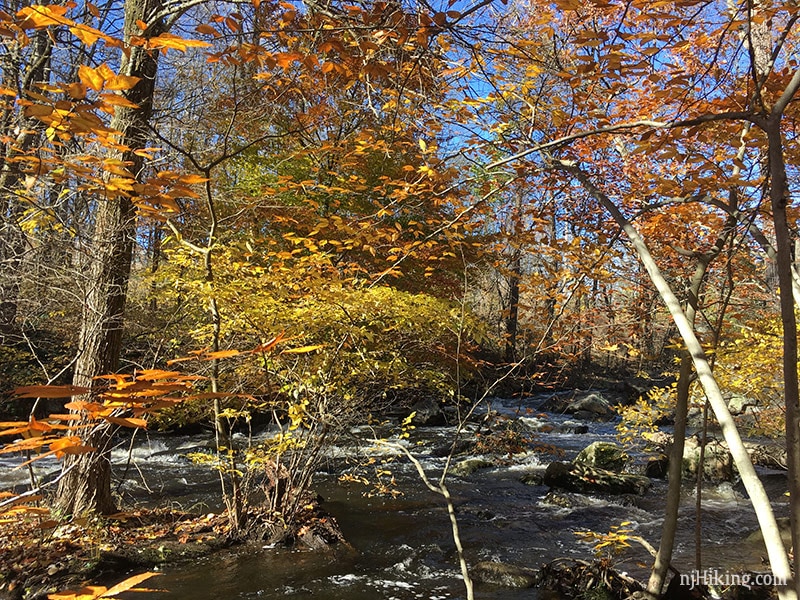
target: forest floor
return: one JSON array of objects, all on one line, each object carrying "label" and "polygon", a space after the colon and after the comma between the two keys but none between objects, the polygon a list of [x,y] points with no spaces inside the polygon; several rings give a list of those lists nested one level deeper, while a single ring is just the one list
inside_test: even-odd
[{"label": "forest floor", "polygon": [[75,520],[65,525],[31,517],[10,519],[0,523],[0,600],[10,600],[42,598],[59,591],[81,588],[88,585],[112,585],[124,573],[134,568],[148,569],[167,562],[178,562],[209,554],[231,544],[226,516],[216,514],[196,515],[165,509],[121,513],[107,517]]}]

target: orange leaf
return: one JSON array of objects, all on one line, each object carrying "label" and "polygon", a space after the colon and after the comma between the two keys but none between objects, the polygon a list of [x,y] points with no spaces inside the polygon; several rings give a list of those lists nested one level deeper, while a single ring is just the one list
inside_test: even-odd
[{"label": "orange leaf", "polygon": [[95,600],[103,596],[108,591],[104,586],[86,586],[78,590],[71,590],[47,595],[49,600]]},{"label": "orange leaf", "polygon": [[79,65],[78,75],[82,83],[92,90],[99,91],[102,89],[105,79],[97,70],[85,65]]},{"label": "orange leaf", "polygon": [[112,91],[122,91],[131,89],[140,81],[139,77],[124,75],[115,75],[107,79],[106,84],[106,89]]},{"label": "orange leaf", "polygon": [[108,589],[101,597],[112,597],[126,591],[130,590],[142,582],[154,576],[159,575],[159,573],[148,572],[130,577]]},{"label": "orange leaf", "polygon": [[30,433],[30,428],[26,422],[24,425],[2,431],[0,431],[0,436],[14,435],[21,434]]},{"label": "orange leaf", "polygon": [[271,339],[263,344],[261,344],[254,348],[251,352],[253,353],[268,352],[272,350],[280,342],[285,340],[285,332],[281,332],[281,333]]},{"label": "orange leaf", "polygon": [[86,45],[89,46],[93,45],[98,39],[109,37],[96,29],[83,24],[78,24],[75,26],[69,28],[70,32],[82,42]]},{"label": "orange leaf", "polygon": [[150,38],[146,41],[146,45],[150,48],[159,49],[163,49],[172,48],[184,52],[191,47],[208,47],[212,44],[198,40],[188,40],[172,34],[165,33],[156,37]]},{"label": "orange leaf", "polygon": [[189,175],[184,175],[179,178],[179,182],[190,185],[193,184],[198,184],[207,182],[210,179],[194,174],[187,174]]},{"label": "orange leaf", "polygon": [[211,352],[202,357],[202,360],[214,360],[227,358],[237,356],[242,353],[240,351],[233,349],[229,350],[226,350]]},{"label": "orange leaf", "polygon": [[34,437],[26,439],[17,440],[10,444],[0,447],[0,454],[7,453],[30,450],[37,450],[47,443],[49,441],[53,439],[52,437]]},{"label": "orange leaf", "polygon": [[133,102],[129,100],[124,96],[117,94],[109,93],[107,94],[101,94],[100,99],[106,104],[113,106],[119,106],[129,108],[136,108],[139,106]]},{"label": "orange leaf", "polygon": [[207,24],[202,24],[196,27],[195,31],[202,34],[209,34],[215,37],[219,37],[221,34],[213,27]]},{"label": "orange leaf", "polygon": [[25,110],[25,115],[28,117],[40,117],[47,116],[51,115],[53,111],[53,107],[47,105],[37,104],[33,104],[26,107]]},{"label": "orange leaf", "polygon": [[179,371],[169,371],[157,369],[146,369],[137,373],[137,379],[141,380],[150,381],[179,378],[181,374]]},{"label": "orange leaf", "polygon": [[86,394],[92,391],[88,388],[69,385],[55,386],[42,385],[38,386],[24,386],[15,389],[15,395],[21,398],[67,398],[73,396]]},{"label": "orange leaf", "polygon": [[86,96],[86,86],[82,83],[75,82],[65,86],[65,90],[69,96],[73,99],[78,100],[83,100]]},{"label": "orange leaf", "polygon": [[49,444],[50,450],[59,456],[66,452],[72,448],[87,448],[83,444],[81,438],[77,436],[64,436],[66,437],[59,438]]},{"label": "orange leaf", "polygon": [[66,421],[71,421],[83,419],[80,415],[74,414],[50,414],[47,418],[51,420]]},{"label": "orange leaf", "polygon": [[94,412],[97,412],[105,408],[102,404],[94,402],[80,401],[70,402],[64,405],[68,410]]},{"label": "orange leaf", "polygon": [[131,417],[127,418],[108,416],[104,417],[104,419],[109,422],[118,425],[126,427],[135,428],[146,428],[147,424],[146,420],[139,418]]},{"label": "orange leaf", "polygon": [[17,12],[17,17],[24,19],[20,24],[20,28],[27,29],[42,28],[54,25],[72,24],[73,22],[64,16],[68,10],[68,6],[40,5],[28,6]]}]

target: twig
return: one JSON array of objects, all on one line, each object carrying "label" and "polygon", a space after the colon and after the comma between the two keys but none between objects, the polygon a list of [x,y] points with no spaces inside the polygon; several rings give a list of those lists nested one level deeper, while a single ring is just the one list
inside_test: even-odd
[{"label": "twig", "polygon": [[[433,484],[427,476],[421,463],[403,445],[384,442],[388,447],[402,451],[415,467],[421,479],[428,489],[442,496],[445,500],[451,524],[453,537],[457,552],[462,575],[467,593],[467,600],[474,600],[473,582],[470,576],[461,541],[460,533],[454,506],[451,496],[448,489],[444,483],[444,476],[437,484]],[[375,443],[381,443],[378,439]]]},{"label": "twig", "polygon": [[0,511],[11,505],[18,504],[26,498],[37,494],[45,488],[57,483],[76,466],[77,463],[73,463],[59,474],[59,476],[48,482],[40,485],[37,487],[21,494],[15,496],[4,501],[0,502]]}]

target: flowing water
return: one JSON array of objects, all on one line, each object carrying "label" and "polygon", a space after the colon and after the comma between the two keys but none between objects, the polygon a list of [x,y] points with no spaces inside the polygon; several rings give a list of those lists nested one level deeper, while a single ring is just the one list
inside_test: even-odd
[{"label": "flowing water", "polygon": [[[169,593],[148,594],[148,598],[234,599],[281,598],[349,599],[452,599],[466,597],[458,568],[451,527],[442,498],[425,488],[412,466],[400,456],[389,465],[402,496],[394,497],[365,497],[363,484],[338,482],[342,456],[354,449],[343,447],[332,450],[337,459],[315,479],[315,489],[325,498],[324,507],[336,518],[353,549],[327,553],[265,547],[222,553],[187,564],[165,567],[163,576],[154,581]],[[503,466],[480,470],[466,478],[448,478],[448,485],[456,504],[462,540],[469,563],[492,559],[532,568],[561,557],[591,559],[591,547],[578,539],[574,532],[589,530],[603,532],[625,520],[636,534],[657,545],[667,484],[657,480],[644,496],[600,498],[568,493],[569,509],[549,502],[545,486],[524,484],[520,480],[525,474],[542,470],[553,457],[536,453],[508,460]],[[132,462],[120,492],[133,497],[151,496],[187,509],[218,510],[217,477],[206,468],[189,463],[182,455],[211,440],[153,435],[141,437],[133,445]],[[704,567],[722,569],[744,568],[762,570],[763,544],[743,540],[758,525],[749,503],[736,485],[724,484],[705,489],[702,514]],[[588,433],[535,433],[536,442],[560,448],[566,461],[594,440],[614,441],[614,424],[587,422]],[[413,433],[414,451],[431,477],[437,478],[445,462],[435,450],[452,441],[453,428],[419,428]],[[674,564],[682,570],[694,569],[694,494],[687,490],[681,510],[681,526]],[[550,597],[544,590],[514,590],[480,585],[476,597],[495,600]],[[647,552],[636,546],[618,558],[617,567],[641,579],[646,576]],[[786,513],[783,475],[766,473],[778,514]],[[546,425],[562,426],[565,416],[520,417],[534,430]],[[115,463],[126,464],[129,448],[121,447],[114,451]],[[492,408],[511,414],[518,408],[496,402]]]}]

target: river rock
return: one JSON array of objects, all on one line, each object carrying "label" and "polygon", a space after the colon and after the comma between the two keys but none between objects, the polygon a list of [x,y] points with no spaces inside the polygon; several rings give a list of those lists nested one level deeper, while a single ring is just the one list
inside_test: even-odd
[{"label": "river rock", "polygon": [[669,457],[663,454],[649,458],[645,467],[645,476],[656,479],[667,479],[669,463]]},{"label": "river rock", "polygon": [[593,468],[597,468],[615,472],[621,472],[629,461],[630,459],[623,449],[617,445],[609,442],[596,441],[583,449],[572,462],[580,463]]},{"label": "river rock", "polygon": [[417,401],[411,408],[411,411],[416,413],[411,422],[416,426],[428,427],[429,426],[441,426],[447,424],[447,419],[440,402],[432,398],[428,398]]},{"label": "river rock", "polygon": [[542,504],[557,506],[563,508],[575,508],[575,503],[573,497],[561,492],[551,490],[541,500]]},{"label": "river rock", "polygon": [[[776,520],[780,534],[782,540],[788,549],[791,548],[792,542],[791,525],[789,517],[778,517]],[[763,542],[763,534],[761,530],[757,529],[749,534],[744,540],[748,542]]]},{"label": "river rock", "polygon": [[561,414],[565,413],[567,408],[574,399],[571,395],[563,394],[556,394],[549,397],[538,407],[541,411]]},{"label": "river rock", "polygon": [[481,458],[474,457],[476,458],[469,458],[459,462],[450,469],[451,474],[458,477],[466,477],[476,472],[476,471],[494,466],[494,465],[491,461]]},{"label": "river rock", "polygon": [[473,579],[478,582],[499,586],[514,588],[529,588],[534,586],[536,582],[536,577],[534,573],[526,569],[512,565],[504,563],[492,561],[484,561],[478,563],[471,568],[470,574]]},{"label": "river rock", "polygon": [[[732,457],[726,445],[716,440],[709,440],[705,446],[702,470],[703,478],[709,481],[716,482],[732,480],[734,471]],[[683,456],[682,477],[688,479],[696,479],[700,466],[701,445],[697,438],[691,437],[686,439]]]},{"label": "river rock", "polygon": [[553,462],[547,467],[543,481],[545,485],[556,488],[581,493],[636,494],[642,494],[649,488],[650,484],[649,478],[638,475],[617,473],[607,470],[590,467],[580,463],[571,463]]},{"label": "river rock", "polygon": [[[730,481],[733,477],[736,467],[724,441],[711,439],[706,444],[704,460],[703,477],[708,480],[716,482],[723,481]],[[777,444],[758,444],[751,442],[744,442],[745,447],[754,465],[782,470],[786,470],[786,449]],[[700,461],[700,441],[694,436],[686,438],[683,453],[683,477],[697,479],[698,465]],[[648,443],[663,454],[668,456],[672,442],[672,436],[660,431],[659,433],[647,436]],[[648,465],[648,475],[657,478],[656,471],[660,467]],[[664,461],[663,467],[665,474],[669,463],[666,456],[657,460]]]},{"label": "river rock", "polygon": [[788,470],[786,447],[775,444],[759,444],[746,442],[745,446],[753,464],[770,468],[784,470]]},{"label": "river rock", "polygon": [[728,408],[731,414],[735,416],[742,414],[749,408],[758,406],[758,402],[751,398],[741,395],[733,394],[728,401]]},{"label": "river rock", "polygon": [[544,469],[539,469],[531,470],[527,472],[520,477],[520,482],[526,485],[534,486],[538,486],[543,484],[544,473]]},{"label": "river rock", "polygon": [[616,414],[610,403],[598,393],[591,393],[581,398],[577,399],[571,402],[567,407],[565,412],[572,414],[576,418],[586,420],[607,420],[613,418]]},{"label": "river rock", "polygon": [[566,559],[562,558],[542,566],[537,575],[536,586],[540,589],[557,593],[559,598],[579,598],[599,600],[614,600],[622,598],[630,598],[636,593],[643,589],[640,583],[627,575],[615,570],[604,560],[593,562]]}]

